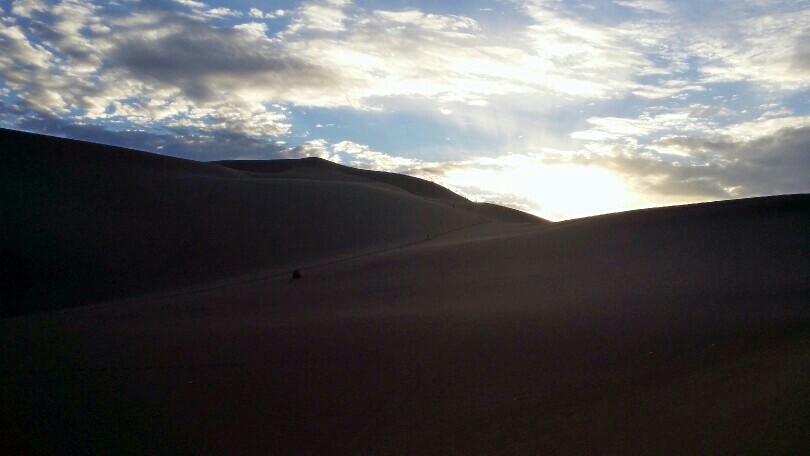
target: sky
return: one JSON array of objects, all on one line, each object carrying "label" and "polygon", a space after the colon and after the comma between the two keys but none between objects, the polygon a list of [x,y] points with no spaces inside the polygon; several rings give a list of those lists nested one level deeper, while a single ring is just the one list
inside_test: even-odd
[{"label": "sky", "polygon": [[511,206],[555,221],[631,209],[776,194],[810,192],[810,0],[612,0],[593,1],[571,0],[356,0],[268,1],[138,0],[92,1],[0,0],[0,127],[104,143],[197,160],[294,158],[316,156],[351,166],[407,174],[435,181],[469,198]]}]

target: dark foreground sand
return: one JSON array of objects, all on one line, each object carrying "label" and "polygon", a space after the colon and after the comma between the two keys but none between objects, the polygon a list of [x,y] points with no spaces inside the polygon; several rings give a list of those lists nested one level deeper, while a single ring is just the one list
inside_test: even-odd
[{"label": "dark foreground sand", "polygon": [[[505,454],[807,454],[810,449],[810,195],[763,198],[633,212],[552,224],[469,202],[422,182],[358,173],[312,160],[261,169],[262,165],[204,164],[2,131],[3,182],[3,314],[0,324],[0,442],[4,454]],[[28,264],[23,272],[7,267],[9,257]],[[291,269],[300,268],[303,278],[291,280]]]}]

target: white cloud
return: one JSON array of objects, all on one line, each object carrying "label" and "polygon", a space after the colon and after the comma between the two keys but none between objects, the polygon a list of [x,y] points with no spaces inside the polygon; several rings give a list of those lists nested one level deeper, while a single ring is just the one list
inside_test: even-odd
[{"label": "white cloud", "polygon": [[635,49],[632,38],[619,28],[597,25],[562,15],[556,10],[535,4],[526,5],[527,14],[536,22],[526,28],[524,35],[531,47],[535,78],[543,81],[544,85],[555,92],[586,97],[606,98],[617,92],[623,93],[634,87],[633,77],[642,68],[650,65],[642,53]]},{"label": "white cloud", "polygon": [[277,10],[273,12],[264,12],[258,8],[250,8],[250,9],[246,16],[258,19],[271,19],[283,16],[285,14],[284,10]]},{"label": "white cloud", "polygon": [[654,12],[662,14],[670,14],[673,10],[672,6],[667,0],[615,0],[615,3],[619,5],[641,10]]},{"label": "white cloud", "polygon": [[680,80],[662,80],[655,84],[650,84],[640,85],[636,88],[632,90],[633,94],[643,98],[654,99],[675,97],[686,92],[702,92],[707,89],[700,85],[693,84],[688,81]]},{"label": "white cloud", "polygon": [[[112,17],[102,22],[88,18],[105,17],[89,2],[60,2],[53,28],[64,38],[53,46],[71,55],[71,61],[48,66],[55,82],[62,75],[84,74],[97,88],[70,91],[50,82],[58,90],[50,91],[44,78],[35,81],[36,89],[25,89],[22,82],[19,89],[27,99],[36,91],[53,95],[50,101],[41,95],[37,104],[52,111],[69,109],[70,104],[87,110],[86,117],[104,118],[111,100],[164,96],[164,106],[172,100],[194,105],[203,110],[222,99],[328,107],[347,106],[369,110],[381,110],[387,99],[417,98],[442,110],[441,103],[463,103],[473,106],[486,106],[493,97],[512,94],[567,103],[565,97],[621,97],[630,90],[650,94],[654,90],[633,82],[634,74],[653,65],[634,47],[643,35],[639,31],[588,24],[535,4],[525,8],[534,23],[516,30],[505,39],[492,40],[476,21],[464,16],[429,14],[414,10],[365,12],[345,0],[305,2],[297,11],[289,27],[278,36],[268,37],[266,24],[251,22],[228,27],[208,25],[207,20],[238,13],[225,8],[212,8],[201,2],[185,0],[181,3],[197,12],[196,20],[169,13],[146,10],[123,17]],[[681,83],[667,89],[666,94],[698,89]],[[68,17],[69,6],[78,13],[79,4],[88,5],[82,14]],[[247,14],[253,18],[268,15],[256,7]],[[92,42],[82,32],[88,28],[95,30]],[[132,102],[132,111],[141,104]],[[35,2],[27,10],[36,10]]]},{"label": "white cloud", "polygon": [[810,126],[810,115],[801,116],[768,117],[746,122],[734,124],[718,129],[717,133],[732,138],[743,141],[751,141],[772,135],[783,129],[790,128],[805,128]]},{"label": "white cloud", "polygon": [[240,17],[243,15],[242,13],[228,8],[222,7],[213,8],[209,9],[203,13],[206,16],[215,18],[234,17]]},{"label": "white cloud", "polygon": [[[417,97],[482,106],[494,95],[523,94],[535,97],[613,97],[640,86],[632,80],[634,74],[652,65],[641,53],[633,49],[633,40],[638,37],[627,31],[587,24],[555,15],[553,11],[533,6],[529,10],[534,23],[513,33],[510,40],[492,40],[475,20],[463,16],[428,14],[418,11],[375,11],[370,14],[355,13],[350,20],[351,25],[338,37],[308,38],[301,20],[286,33],[287,49],[308,61],[337,69],[348,84],[329,96],[324,94],[309,102],[328,106],[346,105],[367,109],[371,108],[367,100],[403,96]],[[335,31],[338,27],[319,27]],[[682,87],[677,91],[688,90],[693,87]]]},{"label": "white cloud", "polygon": [[[258,23],[240,24],[230,29],[212,28],[201,22],[163,13],[147,11],[101,23],[94,4],[68,1],[52,6],[51,13],[55,19],[50,25],[40,24],[39,28],[48,27],[48,39],[39,44],[29,38],[25,28],[0,26],[0,38],[12,52],[0,57],[0,74],[8,86],[33,107],[41,112],[62,113],[80,109],[78,117],[86,120],[125,119],[137,125],[179,126],[255,135],[278,135],[289,131],[285,113],[258,100],[249,93],[241,93],[242,84],[232,78],[241,76],[246,63],[250,65],[244,84],[250,84],[250,75],[264,74],[272,85],[273,70],[298,65],[299,71],[303,64],[292,59],[275,61],[265,57],[271,53],[265,25]],[[211,88],[218,85],[226,90],[212,93]],[[88,36],[85,30],[90,30],[95,36]]]},{"label": "white cloud", "polygon": [[655,113],[645,113],[635,118],[607,117],[593,117],[586,120],[592,126],[586,130],[572,132],[571,138],[598,141],[606,141],[635,142],[647,136],[655,134],[662,134],[666,132],[701,133],[714,129],[717,125],[713,116],[720,113],[722,108],[695,105],[691,107]]},{"label": "white cloud", "polygon": [[810,87],[810,56],[805,49],[810,35],[810,9],[805,8],[794,11],[783,12],[747,18],[725,24],[718,24],[700,31],[689,51],[702,59],[700,70],[703,74],[705,82],[721,82],[750,81],[758,83],[772,90],[798,90]]},{"label": "white cloud", "polygon": [[30,18],[36,13],[47,12],[50,7],[42,0],[15,0],[12,4],[11,12],[18,16]]},{"label": "white cloud", "polygon": [[314,32],[339,32],[345,30],[345,26],[344,22],[348,19],[345,9],[352,4],[349,0],[315,0],[304,3],[297,12],[297,16],[291,25],[289,31],[291,33]]},{"label": "white cloud", "polygon": [[[377,19],[393,28],[416,28],[439,33],[445,36],[453,36],[463,38],[479,30],[478,23],[473,19],[466,17],[454,15],[447,15],[427,14],[417,10],[408,10],[404,11],[375,11],[373,14]],[[457,32],[460,35],[452,35]]]},{"label": "white cloud", "polygon": [[332,145],[332,150],[336,153],[341,155],[341,161],[346,164],[355,167],[391,172],[403,173],[407,173],[411,172],[422,163],[421,160],[394,156],[371,150],[369,146],[349,141],[342,141]]},{"label": "white cloud", "polygon": [[208,8],[206,4],[202,2],[193,0],[173,0],[177,3],[193,8],[197,9],[201,9]]},{"label": "white cloud", "polygon": [[784,107],[774,107],[774,109],[769,109],[762,113],[758,120],[762,120],[772,118],[791,117],[794,113],[794,111],[788,108]]},{"label": "white cloud", "polygon": [[286,154],[288,158],[294,158],[315,157],[332,160],[333,161],[338,161],[337,157],[332,153],[326,140],[322,139],[315,139],[304,142],[302,145],[292,149]]},{"label": "white cloud", "polygon": [[75,89],[71,81],[60,75],[52,75],[50,69],[58,63],[58,57],[41,45],[30,43],[27,39],[23,30],[18,26],[8,27],[0,24],[0,42],[6,51],[0,55],[0,72],[6,85],[18,93],[20,97],[24,99],[39,110],[50,113],[63,112],[67,111],[68,102],[65,97],[69,95],[70,91]]}]

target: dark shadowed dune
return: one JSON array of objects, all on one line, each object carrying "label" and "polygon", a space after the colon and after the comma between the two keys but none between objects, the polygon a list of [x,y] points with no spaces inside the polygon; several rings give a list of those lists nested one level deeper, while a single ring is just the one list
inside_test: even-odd
[{"label": "dark shadowed dune", "polygon": [[[409,177],[353,169],[317,159],[258,162],[227,162],[228,167],[77,141],[4,130],[0,132],[2,159],[0,194],[4,227],[0,241],[3,257],[4,304],[0,305],[0,315],[73,306],[93,301],[262,272],[289,270],[315,262],[416,241],[453,229],[493,220],[488,211],[478,212],[477,205],[431,182]],[[502,220],[545,222],[527,214],[513,211],[493,217]],[[235,171],[237,165],[254,172]]]},{"label": "dark shadowed dune", "polygon": [[[806,454],[810,446],[810,195],[789,195],[634,211],[555,223],[506,223],[533,220],[506,208],[469,203],[431,193],[433,183],[368,174],[318,160],[205,164],[14,132],[2,132],[3,309],[20,314],[48,305],[65,309],[0,319],[0,448],[27,454]],[[96,305],[67,308],[95,298]]]}]

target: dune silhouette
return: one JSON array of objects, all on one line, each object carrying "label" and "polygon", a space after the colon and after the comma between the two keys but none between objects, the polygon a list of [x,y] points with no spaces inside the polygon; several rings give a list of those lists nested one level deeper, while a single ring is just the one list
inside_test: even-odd
[{"label": "dune silhouette", "polygon": [[4,130],[0,132],[2,295],[0,349],[0,446],[24,453],[117,453],[372,454],[802,454],[810,445],[810,195],[784,195],[634,211],[552,223],[512,209],[470,201],[429,181],[407,176],[356,169],[313,158],[295,160],[198,162],[65,139]]},{"label": "dune silhouette", "polygon": [[542,219],[509,208],[494,212],[486,205],[477,204],[423,179],[349,168],[317,159],[279,161],[203,163],[101,145],[6,130],[2,132],[4,156],[2,195],[6,221],[2,249],[10,264],[23,264],[26,268],[8,267],[6,293],[13,297],[2,306],[2,315],[49,309],[253,273],[284,270],[346,255],[399,245],[472,224],[499,221],[543,223]]}]

